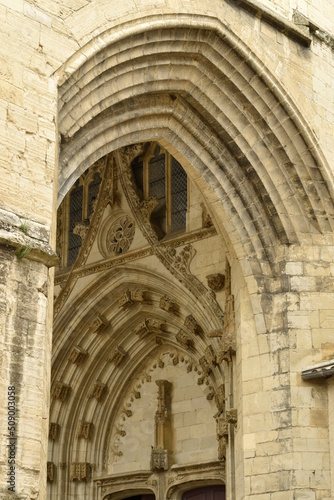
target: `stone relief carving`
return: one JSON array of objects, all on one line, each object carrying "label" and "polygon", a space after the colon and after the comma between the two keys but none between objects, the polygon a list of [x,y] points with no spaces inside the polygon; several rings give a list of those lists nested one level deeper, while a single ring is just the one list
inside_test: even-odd
[{"label": "stone relief carving", "polygon": [[223,289],[224,288],[225,280],[225,276],[219,273],[215,273],[207,276],[208,287],[215,292],[217,292]]},{"label": "stone relief carving", "polygon": [[185,332],[181,330],[180,330],[178,334],[176,335],[176,339],[179,344],[186,349],[188,349],[192,347],[193,345],[193,341],[189,335]]},{"label": "stone relief carving", "polygon": [[70,480],[73,481],[87,482],[90,481],[91,477],[91,467],[89,463],[81,463],[75,462],[77,463],[71,463],[70,468]]},{"label": "stone relief carving", "polygon": [[53,482],[55,478],[55,464],[52,462],[47,462],[47,481],[49,482]]},{"label": "stone relief carving", "polygon": [[236,426],[237,424],[237,409],[235,408],[231,408],[227,410],[226,411],[226,418],[227,422]]},{"label": "stone relief carving", "polygon": [[[113,204],[114,180],[115,163],[114,156],[110,154],[99,160],[90,168],[89,175],[93,175],[98,172],[102,180],[98,197],[95,203],[93,212],[89,219],[81,226],[77,228],[78,233],[85,241],[81,248],[75,264],[71,269],[82,267],[86,262],[100,225],[106,204]],[[75,273],[69,273],[66,278],[66,281],[60,293],[56,299],[54,306],[54,316],[58,315],[61,309],[66,302],[71,292],[77,281],[78,277]]]},{"label": "stone relief carving", "polygon": [[106,247],[108,254],[122,254],[128,251],[133,241],[135,233],[135,225],[134,221],[131,217],[127,216],[121,216],[112,224],[107,233],[106,238]]},{"label": "stone relief carving", "polygon": [[127,309],[132,306],[137,302],[141,303],[145,302],[145,296],[146,290],[141,288],[136,288],[134,289],[127,289],[121,296],[118,301],[119,307],[122,307],[123,309]]},{"label": "stone relief carving", "polygon": [[77,438],[82,438],[88,440],[90,439],[90,435],[92,427],[92,423],[91,422],[81,421],[79,423],[77,434]]},{"label": "stone relief carving", "polygon": [[222,384],[218,387],[215,399],[216,405],[219,412],[219,414],[223,412],[225,408],[225,386],[226,385]]},{"label": "stone relief carving", "polygon": [[68,359],[71,363],[79,365],[88,355],[88,352],[84,349],[79,346],[75,346],[72,350],[72,351]]},{"label": "stone relief carving", "polygon": [[202,330],[201,326],[200,326],[192,315],[188,315],[185,319],[184,324],[187,329],[193,333],[193,334],[198,335],[202,333]]},{"label": "stone relief carving", "polygon": [[204,353],[204,354],[209,364],[213,366],[216,366],[217,362],[216,361],[216,355],[215,353],[212,345],[209,345],[205,348]]},{"label": "stone relief carving", "polygon": [[88,232],[89,228],[89,219],[88,221],[87,219],[82,222],[78,222],[76,223],[74,228],[73,229],[73,233],[79,236],[83,242]]},{"label": "stone relief carving", "polygon": [[100,314],[99,313],[89,327],[90,330],[94,333],[102,333],[110,326],[110,322],[104,315]]},{"label": "stone relief carving", "polygon": [[199,360],[199,362],[204,374],[207,376],[211,373],[211,367],[206,357],[204,356],[202,356]]},{"label": "stone relief carving", "polygon": [[69,394],[70,388],[68,385],[61,382],[57,382],[53,390],[52,394],[53,398],[61,400],[63,402],[66,400]]},{"label": "stone relief carving", "polygon": [[106,384],[103,383],[99,381],[96,381],[94,385],[92,387],[88,395],[88,398],[94,398],[98,401],[100,402],[102,401],[105,394],[106,394],[107,388]]},{"label": "stone relief carving", "polygon": [[59,430],[59,424],[58,424],[54,422],[50,422],[49,429],[49,439],[54,440],[56,440],[58,436]]},{"label": "stone relief carving", "polygon": [[117,346],[108,360],[116,366],[114,367],[119,367],[119,366],[123,360],[127,355],[127,353],[121,346]]},{"label": "stone relief carving", "polygon": [[203,204],[205,203],[201,203],[202,213],[202,227],[205,228],[209,228],[213,226],[212,218],[208,212],[207,207]]},{"label": "stone relief carving", "polygon": [[217,422],[217,428],[218,450],[218,459],[221,460],[226,460],[226,452],[228,441],[228,437],[229,433],[228,428],[228,423],[225,418],[226,417],[218,417]]},{"label": "stone relief carving", "polygon": [[234,354],[236,351],[236,341],[234,332],[224,336],[221,340],[218,348],[217,357],[217,362],[220,363],[224,360],[224,361],[229,362],[231,361],[231,354]]},{"label": "stone relief carving", "polygon": [[171,441],[171,423],[170,419],[171,405],[171,383],[166,380],[161,379],[156,381],[156,385],[158,386],[158,407],[155,416],[155,435],[154,448],[152,449],[151,462],[152,470],[168,470],[171,465],[169,456],[170,454],[172,442]]},{"label": "stone relief carving", "polygon": [[168,470],[169,467],[168,462],[168,451],[165,449],[159,449],[153,448],[155,449],[152,449],[151,459],[152,469],[154,471],[164,470],[164,471]]}]

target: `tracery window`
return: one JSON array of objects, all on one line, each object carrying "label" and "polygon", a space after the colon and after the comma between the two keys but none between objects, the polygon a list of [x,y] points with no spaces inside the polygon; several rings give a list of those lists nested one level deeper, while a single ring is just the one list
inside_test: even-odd
[{"label": "tracery window", "polygon": [[146,200],[154,196],[157,198],[158,204],[154,210],[152,216],[152,222],[160,238],[166,235],[182,231],[186,229],[186,218],[188,201],[187,190],[187,175],[180,163],[169,153],[162,148],[155,142],[146,144],[144,154],[133,161],[132,166],[133,175],[141,197]]},{"label": "tracery window", "polygon": [[61,263],[61,267],[68,267],[73,265],[79,253],[82,244],[83,230],[85,226],[89,227],[89,219],[93,213],[95,200],[97,199],[101,182],[101,175],[94,168],[90,168],[77,180],[65,198],[58,212],[58,244],[60,247],[58,251]]}]

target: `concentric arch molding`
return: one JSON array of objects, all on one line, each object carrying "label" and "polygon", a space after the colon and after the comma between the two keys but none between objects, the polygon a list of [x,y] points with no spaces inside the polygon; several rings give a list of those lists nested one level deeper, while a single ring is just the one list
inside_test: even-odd
[{"label": "concentric arch molding", "polygon": [[68,68],[77,67],[68,80],[63,79],[60,88],[60,130],[64,139],[60,159],[60,200],[88,162],[92,162],[109,152],[132,143],[160,138],[173,150],[177,152],[187,173],[195,179],[200,176],[219,198],[227,220],[233,228],[234,242],[241,241],[244,252],[251,258],[272,260],[270,254],[279,243],[296,243],[307,234],[331,231],[333,224],[333,199],[328,190],[329,170],[312,134],[295,105],[278,82],[240,40],[225,26],[216,19],[205,17],[170,16],[137,20],[100,35],[99,57],[93,57],[88,43],[84,63],[80,66],[72,59]]}]

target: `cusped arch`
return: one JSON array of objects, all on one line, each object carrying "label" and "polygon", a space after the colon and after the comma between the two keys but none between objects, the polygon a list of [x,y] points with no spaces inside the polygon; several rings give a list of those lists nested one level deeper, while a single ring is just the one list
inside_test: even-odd
[{"label": "cusped arch", "polygon": [[331,194],[327,186],[332,184],[315,140],[292,101],[273,77],[239,39],[217,19],[206,17],[191,18],[168,15],[163,20],[157,16],[144,21],[138,19],[125,25],[118,33],[116,28],[99,35],[98,50],[92,41],[64,67],[59,92],[60,113],[59,130],[63,137],[60,158],[59,200],[63,197],[71,184],[89,165],[108,152],[138,141],[161,139],[176,153],[188,172],[206,192],[207,196],[223,207],[231,233],[235,232],[247,255],[255,255],[259,259],[268,258],[268,252],[278,243],[299,243],[305,234],[330,231],[332,225],[333,207]]}]

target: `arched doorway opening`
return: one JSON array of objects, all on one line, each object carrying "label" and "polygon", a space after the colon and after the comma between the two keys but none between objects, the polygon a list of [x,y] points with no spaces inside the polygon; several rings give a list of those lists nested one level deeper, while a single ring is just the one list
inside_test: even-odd
[{"label": "arched doorway opening", "polygon": [[205,486],[194,489],[184,492],[182,496],[182,500],[226,500],[226,491],[224,485],[213,485],[211,486]]}]

